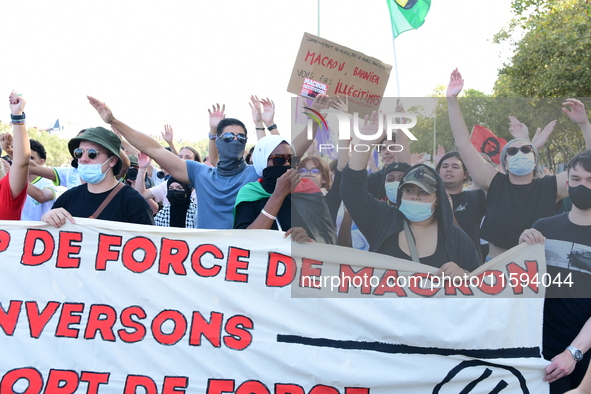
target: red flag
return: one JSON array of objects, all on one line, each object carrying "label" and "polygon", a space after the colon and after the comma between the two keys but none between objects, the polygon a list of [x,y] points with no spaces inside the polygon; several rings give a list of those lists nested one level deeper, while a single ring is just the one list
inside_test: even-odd
[{"label": "red flag", "polygon": [[473,144],[479,152],[484,153],[491,158],[494,163],[500,164],[500,154],[503,148],[507,143],[505,139],[498,137],[488,129],[479,125],[475,125],[472,131],[470,139]]}]

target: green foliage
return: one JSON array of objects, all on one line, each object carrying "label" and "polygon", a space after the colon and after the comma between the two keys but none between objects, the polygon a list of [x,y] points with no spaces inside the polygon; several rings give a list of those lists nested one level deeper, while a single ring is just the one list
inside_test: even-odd
[{"label": "green foliage", "polygon": [[72,159],[67,147],[68,140],[63,139],[44,131],[40,131],[33,128],[28,129],[29,138],[39,141],[45,148],[47,155],[46,165],[52,167],[58,167],[64,165],[69,164]]},{"label": "green foliage", "polygon": [[[496,42],[509,41],[516,47],[510,64],[505,64],[499,73],[499,79],[495,86],[495,96],[547,97],[591,97],[591,69],[588,65],[591,61],[591,5],[579,0],[529,0],[527,1],[514,1],[512,6],[517,16],[511,22],[507,28],[495,36]],[[511,41],[518,31],[524,31],[524,37],[515,43]]]}]

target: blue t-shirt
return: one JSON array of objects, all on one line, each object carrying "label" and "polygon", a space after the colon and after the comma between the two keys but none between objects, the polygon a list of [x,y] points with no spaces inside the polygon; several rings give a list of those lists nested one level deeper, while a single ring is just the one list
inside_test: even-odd
[{"label": "blue t-shirt", "polygon": [[209,167],[201,163],[193,161],[186,161],[188,175],[192,186],[197,190],[198,202],[198,219],[197,228],[204,229],[233,229],[233,209],[238,191],[247,183],[256,181],[259,178],[255,171],[253,166],[248,166],[241,172],[232,176],[222,176],[218,173],[218,169]]}]

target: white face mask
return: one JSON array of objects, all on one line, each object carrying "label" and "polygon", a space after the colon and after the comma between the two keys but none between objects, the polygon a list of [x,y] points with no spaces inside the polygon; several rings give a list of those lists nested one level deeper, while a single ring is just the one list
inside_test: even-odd
[{"label": "white face mask", "polygon": [[110,158],[101,164],[84,164],[78,163],[78,173],[81,179],[85,182],[91,184],[96,184],[101,182],[105,177],[108,170],[104,174],[102,171],[102,166],[106,163],[110,161]]},{"label": "white face mask", "polygon": [[385,184],[385,188],[386,194],[388,198],[391,202],[395,203],[397,202],[397,198],[398,190],[400,182],[396,181],[392,182],[386,182]]},{"label": "white face mask", "polygon": [[432,202],[425,202],[410,200],[402,199],[399,209],[404,215],[407,219],[413,222],[421,222],[426,220],[430,218],[433,214],[432,207],[436,200]]},{"label": "white face mask", "polygon": [[510,156],[508,160],[508,171],[513,174],[519,176],[526,175],[530,173],[534,170],[535,164],[535,157],[533,152],[525,154],[523,152],[519,152],[513,156]]}]

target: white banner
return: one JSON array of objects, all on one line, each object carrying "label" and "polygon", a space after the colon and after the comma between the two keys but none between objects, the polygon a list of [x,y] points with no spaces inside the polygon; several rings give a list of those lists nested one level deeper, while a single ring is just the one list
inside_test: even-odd
[{"label": "white banner", "polygon": [[59,230],[37,222],[2,222],[0,233],[0,259],[3,270],[0,279],[0,393],[143,393],[153,394],[194,393],[371,394],[388,393],[547,393],[548,385],[542,381],[547,361],[541,359],[543,286],[535,287],[534,274],[545,275],[544,247],[518,247],[477,270],[483,281],[476,287],[447,285],[433,286],[433,278],[414,287],[398,282],[383,286],[351,282],[348,288],[325,286],[302,287],[304,276],[364,277],[390,278],[395,270],[397,278],[432,272],[433,268],[387,257],[333,246],[305,245],[295,247],[280,232],[257,230],[206,231],[142,226],[78,218],[76,226],[69,223]]}]

